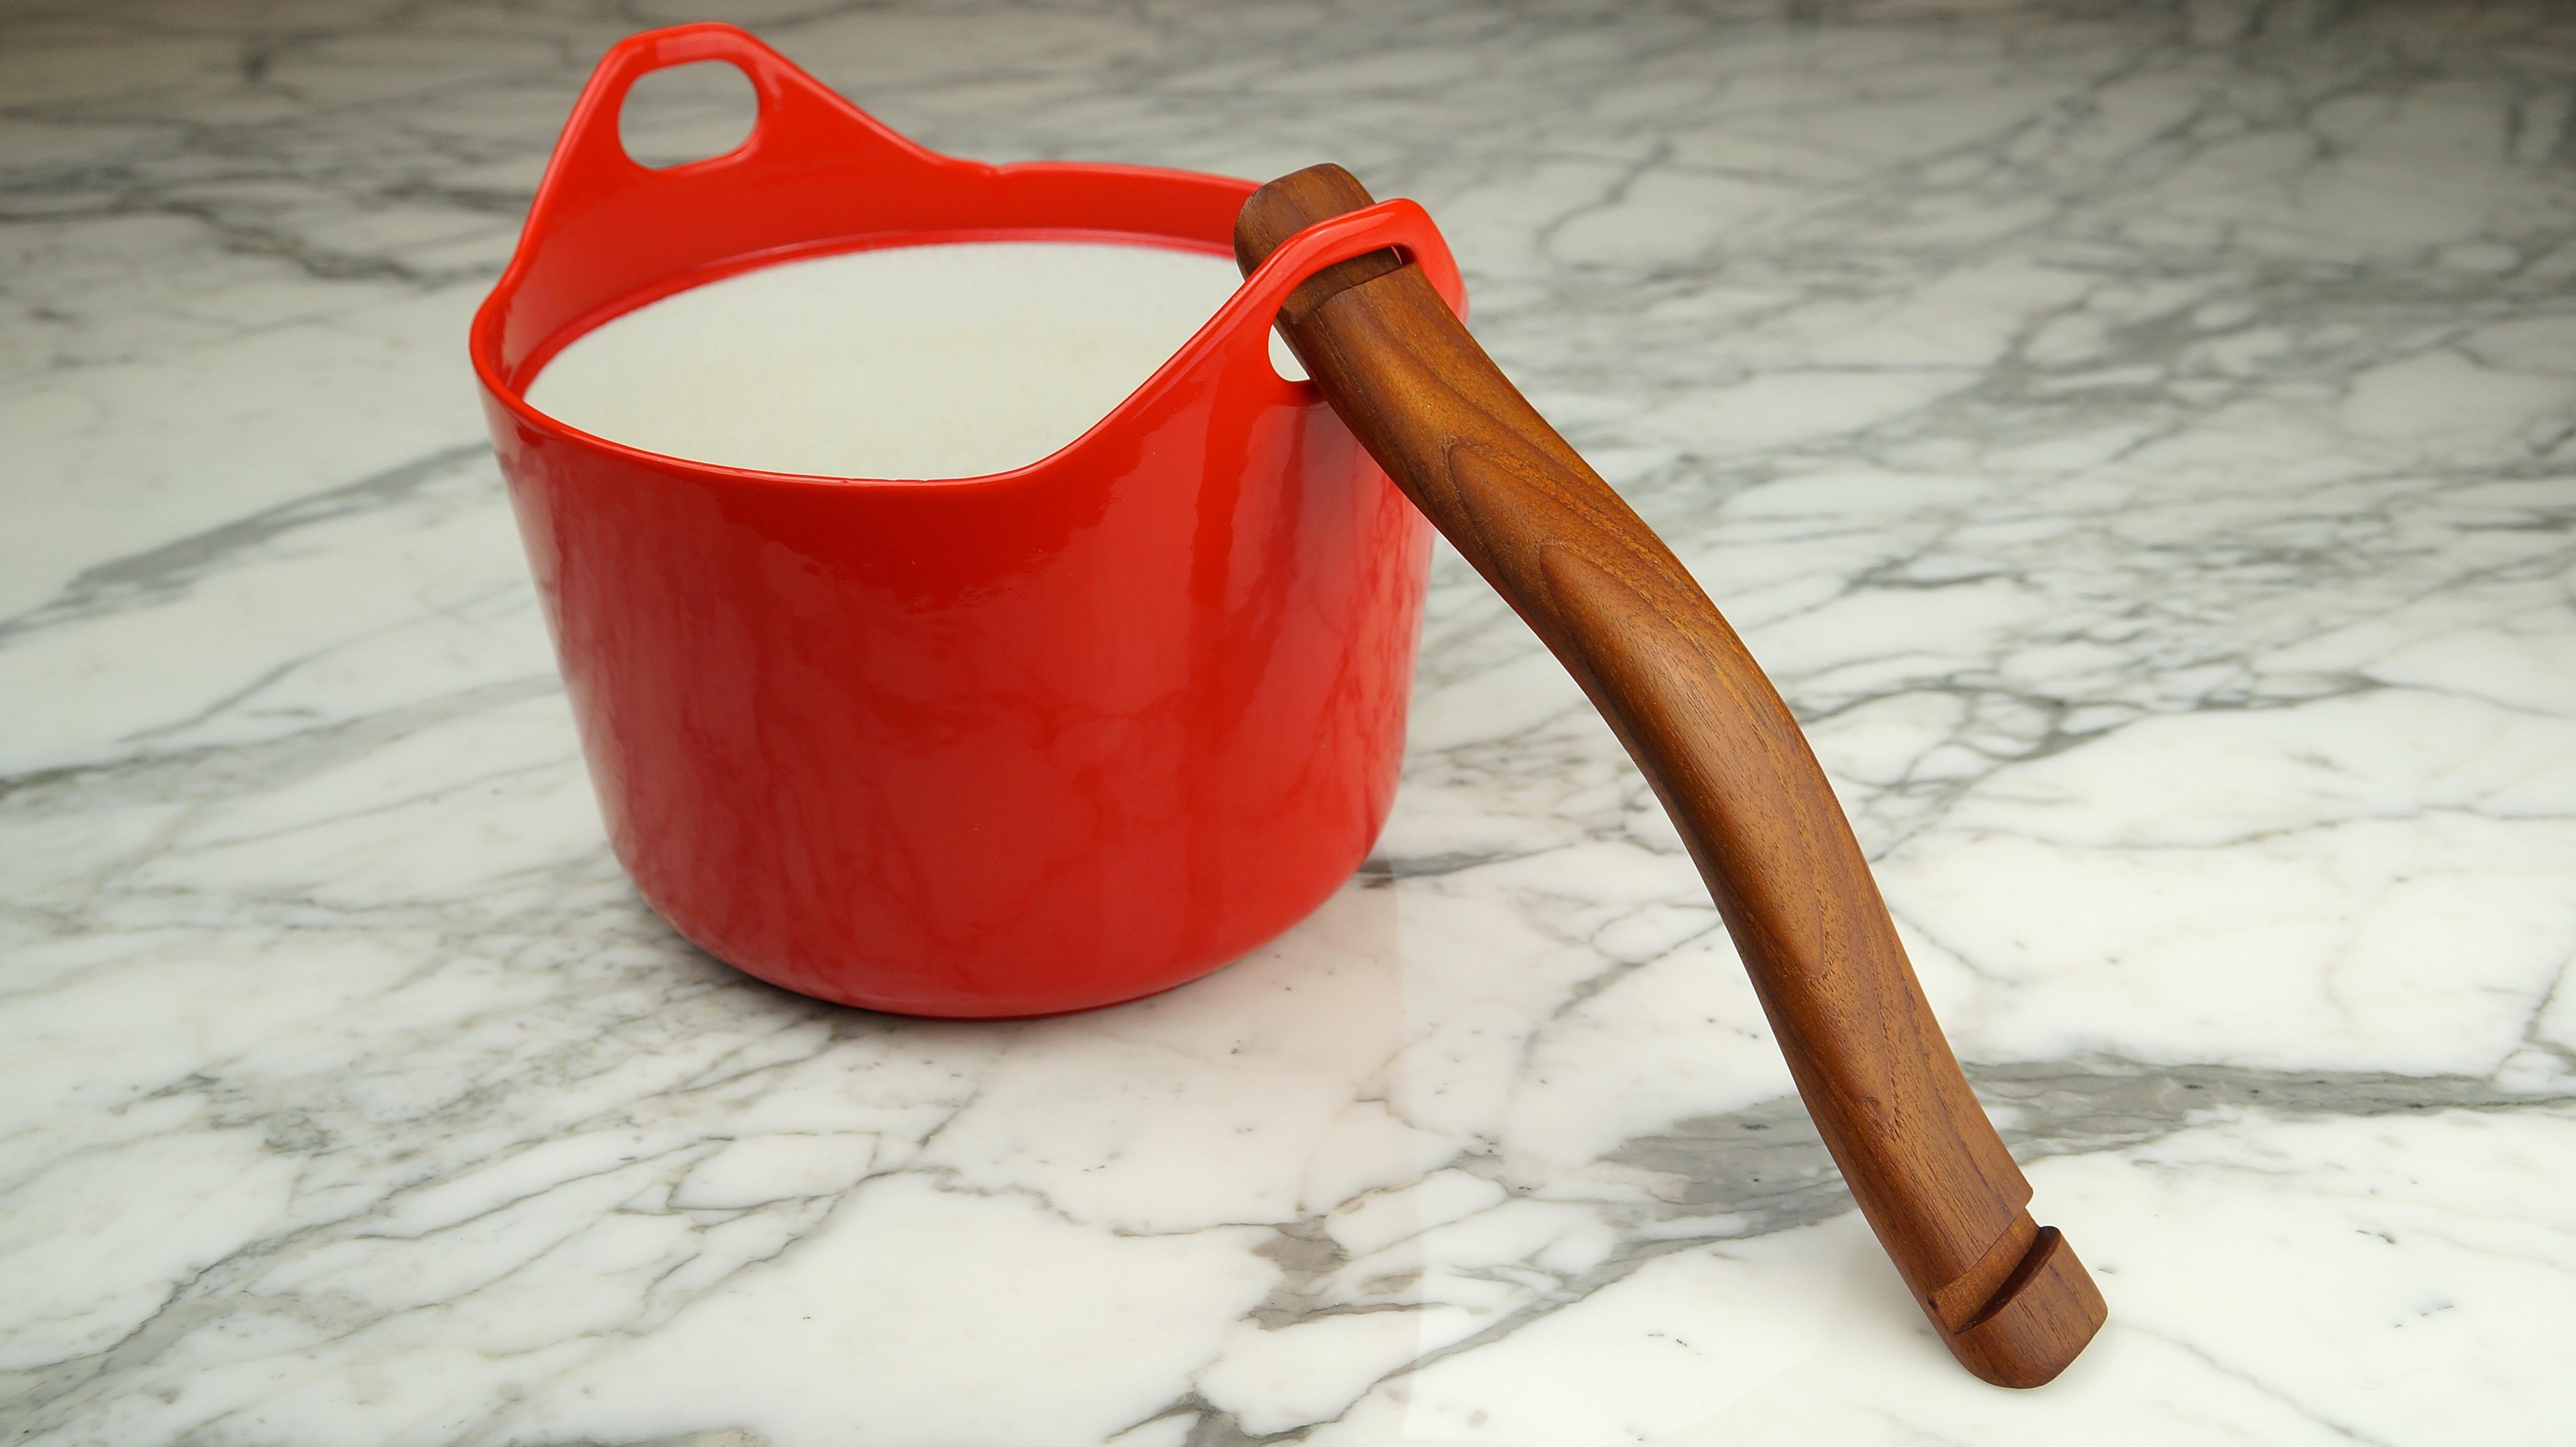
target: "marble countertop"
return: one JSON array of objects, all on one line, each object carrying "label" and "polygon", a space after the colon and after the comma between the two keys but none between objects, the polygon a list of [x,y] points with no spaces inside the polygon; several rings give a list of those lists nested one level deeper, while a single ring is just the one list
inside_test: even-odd
[{"label": "marble countertop", "polygon": [[[1454,556],[1436,568],[1403,793],[1363,874],[1289,936],[1189,988],[1095,1015],[999,1026],[906,1022],[817,1005],[748,981],[681,943],[636,900],[607,851],[472,391],[462,341],[585,70],[618,34],[702,7],[168,3],[11,5],[0,34],[0,1421],[7,1443],[1229,1447],[1233,1444],[2545,1442],[2576,1420],[2576,193],[2576,22],[2541,4],[1518,6],[715,4],[913,137],[962,155],[1099,157],[1264,177],[1325,157],[1429,206],[1466,265],[1486,343],[1688,561],[1778,679],[1843,793],[1935,1003],[2039,1194],[2106,1288],[2112,1325],[2057,1385],[2017,1395],[1969,1379],[1922,1323],[1811,1134],[1710,903],[1647,791],[1564,675]],[[675,99],[665,135],[719,123]]]}]

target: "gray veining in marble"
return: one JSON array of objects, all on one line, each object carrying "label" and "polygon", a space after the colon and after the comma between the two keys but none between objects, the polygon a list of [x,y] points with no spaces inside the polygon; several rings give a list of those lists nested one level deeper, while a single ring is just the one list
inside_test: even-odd
[{"label": "gray veining in marble", "polygon": [[[2576,1417],[2576,537],[2576,15],[2541,3],[1537,5],[9,3],[0,9],[0,1437],[13,1444],[1010,1444],[1926,1442],[2540,1442]],[[691,951],[638,903],[606,850],[471,389],[462,325],[505,258],[555,131],[597,53],[634,28],[711,14],[741,21],[909,136],[984,158],[1093,157],[1264,177],[1325,157],[1429,207],[1465,265],[1486,344],[1689,562],[1782,685],[1849,805],[1934,1001],[2040,1196],[2101,1275],[2115,1324],[2055,1387],[2001,1394],[1952,1366],[1847,1206],[1688,860],[1614,742],[1516,620],[1451,556],[1436,570],[1403,795],[1362,876],[1291,935],[1181,992],[1091,1016],[996,1026],[893,1021],[789,997]],[[674,149],[723,139],[724,113],[684,90],[636,132]]]}]

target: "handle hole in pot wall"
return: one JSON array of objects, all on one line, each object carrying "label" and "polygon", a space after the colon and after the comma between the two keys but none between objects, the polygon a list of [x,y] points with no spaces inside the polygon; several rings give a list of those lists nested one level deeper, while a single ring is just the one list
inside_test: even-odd
[{"label": "handle hole in pot wall", "polygon": [[1306,370],[1274,325],[1267,333],[1268,356],[1274,372],[1284,380],[1294,383],[1301,383],[1310,380]]},{"label": "handle hole in pot wall", "polygon": [[758,97],[746,72],[728,61],[712,60],[691,62],[652,71],[637,78],[626,95],[619,116],[619,138],[627,153],[639,164],[656,169],[666,169],[727,154],[748,140],[759,119]]}]

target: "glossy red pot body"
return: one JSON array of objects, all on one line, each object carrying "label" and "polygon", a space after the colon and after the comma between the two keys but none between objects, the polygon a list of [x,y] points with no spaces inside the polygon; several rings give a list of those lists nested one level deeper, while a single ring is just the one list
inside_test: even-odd
[{"label": "glossy red pot body", "polygon": [[[1330,262],[1392,244],[1406,248],[1460,304],[1456,271],[1419,208],[1393,202],[1297,239],[1135,393],[1082,437],[1035,465],[982,478],[918,481],[787,476],[674,460],[579,432],[529,408],[522,389],[557,349],[610,317],[687,286],[795,256],[955,239],[1095,239],[1223,252],[1249,182],[1128,167],[1043,163],[997,167],[937,156],[897,137],[739,30],[702,24],[637,36],[611,51],[585,91],[545,176],[512,264],[476,317],[470,341],[487,413],[614,849],[645,898],[686,937],[740,969],[799,992],[880,1010],[955,1017],[1037,1015],[1132,999],[1196,977],[1287,929],[1347,879],[1383,824],[1395,786],[1429,544],[1428,528],[1307,384],[1282,381],[1266,356],[1272,315],[1293,285]],[[616,134],[627,87],[650,69],[713,58],[743,69],[762,107],[751,138],[729,154],[658,171],[630,160]]]}]

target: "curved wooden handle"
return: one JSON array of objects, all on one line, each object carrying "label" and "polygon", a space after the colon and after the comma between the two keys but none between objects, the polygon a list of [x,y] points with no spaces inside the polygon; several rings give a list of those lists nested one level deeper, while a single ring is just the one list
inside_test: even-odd
[{"label": "curved wooden handle", "polygon": [[[1747,650],[1677,558],[1502,376],[1417,269],[1389,250],[1341,262],[1300,285],[1280,311],[1278,327],[1336,411],[1400,487],[1535,630],[1605,716],[1674,819],[1742,956],[1810,1114],[1882,1243],[1954,1355],[1984,1381],[2024,1388],[2051,1380],[2084,1348],[2107,1315],[2097,1288],[2062,1238],[2023,1209],[2032,1192],[1969,1089],[1910,967],[1853,833],[1791,714]],[[1348,172],[1328,164],[1275,180],[1248,199],[1236,226],[1237,258],[1247,274],[1293,233],[1373,201]]]}]

